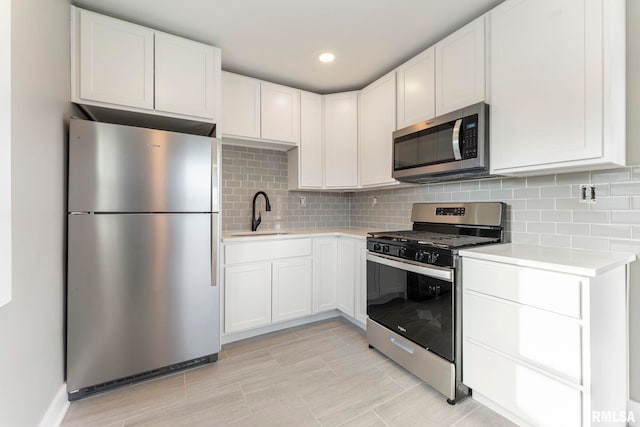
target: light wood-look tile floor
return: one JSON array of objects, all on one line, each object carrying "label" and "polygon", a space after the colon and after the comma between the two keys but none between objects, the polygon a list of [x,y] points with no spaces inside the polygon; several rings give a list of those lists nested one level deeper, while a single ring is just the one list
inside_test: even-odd
[{"label": "light wood-look tile floor", "polygon": [[343,319],[336,318],[226,345],[220,354],[218,362],[106,393],[72,403],[63,422],[63,427],[82,426],[106,426],[110,427],[139,426],[293,426],[403,426],[440,427],[513,426],[510,422],[471,399],[466,399],[453,406],[446,403],[445,397],[376,351],[369,349],[364,332]]}]

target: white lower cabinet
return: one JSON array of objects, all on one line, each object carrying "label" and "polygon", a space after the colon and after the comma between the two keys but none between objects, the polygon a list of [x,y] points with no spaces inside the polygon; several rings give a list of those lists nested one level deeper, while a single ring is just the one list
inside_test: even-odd
[{"label": "white lower cabinet", "polygon": [[355,319],[361,323],[366,325],[367,313],[367,298],[366,261],[366,255],[367,251],[366,246],[366,241],[362,240],[357,242],[360,257],[356,266],[357,270],[355,286]]},{"label": "white lower cabinet", "polygon": [[[570,274],[560,269],[524,267],[520,258],[508,259],[500,262],[463,256],[462,269],[463,303],[463,383],[472,389],[474,398],[498,411],[519,425],[591,426],[593,414],[611,411],[618,413],[626,409],[626,362],[625,267],[621,266],[597,275]],[[566,254],[567,259],[573,259],[571,254]]]},{"label": "white lower cabinet", "polygon": [[231,243],[224,245],[225,264],[224,269],[224,332],[227,334],[264,326],[277,322],[298,318],[311,314],[312,292],[312,252],[311,239],[293,239],[289,240]]},{"label": "white lower cabinet", "polygon": [[311,314],[311,308],[312,298],[311,294],[312,288],[312,262],[311,257],[305,257],[274,261],[272,264],[272,321],[277,322],[297,318]]},{"label": "white lower cabinet", "polygon": [[249,264],[225,267],[225,332],[229,333],[266,325],[271,323],[272,306],[271,301],[272,294],[271,279],[271,262],[261,262]]},{"label": "white lower cabinet", "polygon": [[327,237],[325,238],[315,238],[313,244],[313,312],[316,313],[336,309],[336,300],[337,258],[337,237]]},{"label": "white lower cabinet", "polygon": [[355,318],[355,289],[356,279],[359,271],[358,264],[360,257],[356,240],[345,238],[338,238],[337,249],[337,269],[338,273],[337,282],[337,308],[344,313]]}]

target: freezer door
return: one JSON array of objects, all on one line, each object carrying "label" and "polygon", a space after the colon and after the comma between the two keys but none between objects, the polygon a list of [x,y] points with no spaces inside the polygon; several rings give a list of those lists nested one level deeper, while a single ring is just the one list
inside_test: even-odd
[{"label": "freezer door", "polygon": [[67,382],[69,391],[128,376],[219,352],[219,286],[212,286],[211,247],[211,229],[212,219],[210,214],[117,214],[113,215],[68,215]]},{"label": "freezer door", "polygon": [[216,140],[207,137],[96,122],[73,118],[70,122],[69,161],[69,185],[68,212],[211,212],[212,160]]}]

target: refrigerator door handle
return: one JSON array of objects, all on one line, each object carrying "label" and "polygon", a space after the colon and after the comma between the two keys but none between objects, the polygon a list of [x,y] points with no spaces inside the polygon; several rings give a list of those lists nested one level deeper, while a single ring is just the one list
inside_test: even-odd
[{"label": "refrigerator door handle", "polygon": [[219,244],[218,240],[218,226],[219,228],[218,219],[218,214],[212,212],[211,217],[211,286],[213,287],[217,286],[217,270],[218,248]]}]

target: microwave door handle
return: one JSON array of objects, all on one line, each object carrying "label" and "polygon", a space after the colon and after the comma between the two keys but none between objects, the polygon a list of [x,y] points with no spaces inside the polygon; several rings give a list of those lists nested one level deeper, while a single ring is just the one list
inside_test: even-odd
[{"label": "microwave door handle", "polygon": [[455,160],[462,160],[462,157],[460,149],[460,130],[462,123],[462,119],[458,119],[455,123],[452,136],[452,145],[454,157]]}]

